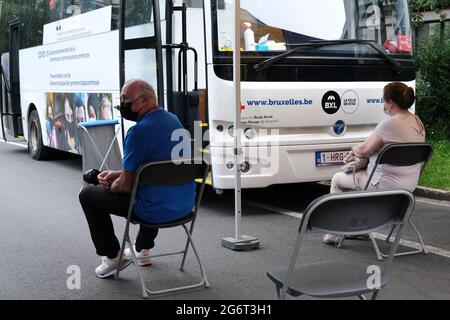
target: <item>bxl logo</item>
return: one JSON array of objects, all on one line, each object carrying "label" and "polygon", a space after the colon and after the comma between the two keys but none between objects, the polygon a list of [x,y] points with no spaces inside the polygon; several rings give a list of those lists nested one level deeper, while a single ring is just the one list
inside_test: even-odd
[{"label": "bxl logo", "polygon": [[339,110],[341,106],[341,99],[338,93],[334,91],[329,91],[323,96],[322,101],[322,107],[324,111],[328,114],[334,114],[339,111]]}]

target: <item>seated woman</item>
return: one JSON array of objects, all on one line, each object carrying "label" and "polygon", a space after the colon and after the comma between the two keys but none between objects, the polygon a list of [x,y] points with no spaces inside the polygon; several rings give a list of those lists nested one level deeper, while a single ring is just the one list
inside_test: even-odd
[{"label": "seated woman", "polygon": [[[361,190],[365,187],[369,175],[372,171],[379,153],[385,144],[396,143],[402,143],[425,142],[425,128],[418,116],[408,111],[415,101],[414,90],[402,83],[398,82],[394,82],[385,86],[383,95],[384,103],[384,111],[389,117],[379,123],[367,140],[353,147],[346,159],[344,159],[344,163],[349,161],[356,155],[370,158],[367,170],[362,170],[355,173],[355,178],[352,173],[348,174],[343,172],[340,172],[334,175],[331,182],[331,193],[340,192],[351,190]],[[418,183],[421,168],[419,164],[413,166],[399,167],[388,165],[379,165],[369,185],[369,189],[389,190],[396,189],[402,189],[410,191],[414,191]],[[327,244],[337,244],[341,241],[342,236],[327,234],[323,236],[323,242]]]}]

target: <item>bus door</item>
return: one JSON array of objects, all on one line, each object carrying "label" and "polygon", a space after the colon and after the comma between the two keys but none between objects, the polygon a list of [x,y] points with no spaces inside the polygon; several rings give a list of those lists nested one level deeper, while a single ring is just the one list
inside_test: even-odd
[{"label": "bus door", "polygon": [[[168,0],[166,6],[166,44],[162,46],[166,51],[167,98],[168,102],[169,110],[178,116],[183,125],[190,133],[191,137],[195,137],[195,129],[199,127],[202,122],[199,115],[200,95],[198,84],[198,64],[199,58],[197,50],[188,44],[188,29],[187,6],[184,1],[180,6],[175,6],[174,1]],[[176,43],[173,42],[175,34],[181,34],[181,43]],[[178,12],[181,19],[174,23],[175,13]],[[181,24],[181,30],[172,28]],[[191,62],[193,62],[192,66],[187,65]],[[188,59],[190,55],[193,59]],[[174,73],[174,66],[176,71]]]},{"label": "bus door", "polygon": [[16,19],[9,23],[9,52],[2,54],[1,59],[1,103],[0,112],[2,132],[2,138],[6,139],[9,135],[16,138],[23,135],[22,117],[20,103],[20,90],[19,67],[20,30],[20,20]]},{"label": "bus door", "polygon": [[161,107],[164,105],[163,61],[162,52],[160,4],[160,0],[131,1],[124,0],[120,2],[119,23],[120,79],[121,87],[127,80],[134,79],[142,79],[152,84],[157,93],[158,103]]}]

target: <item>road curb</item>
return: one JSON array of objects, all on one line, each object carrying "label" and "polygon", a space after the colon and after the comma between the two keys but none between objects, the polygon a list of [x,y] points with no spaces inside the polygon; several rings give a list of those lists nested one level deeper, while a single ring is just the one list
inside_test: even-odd
[{"label": "road curb", "polygon": [[416,196],[438,200],[450,201],[450,191],[448,191],[436,189],[424,187],[417,187],[414,193]]}]

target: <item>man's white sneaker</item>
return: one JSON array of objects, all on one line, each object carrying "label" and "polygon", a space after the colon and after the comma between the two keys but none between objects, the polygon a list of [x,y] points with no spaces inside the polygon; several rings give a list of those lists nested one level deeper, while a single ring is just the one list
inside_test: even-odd
[{"label": "man's white sneaker", "polygon": [[[148,249],[144,249],[139,252],[137,252],[135,246],[133,246],[133,249],[136,255],[136,258],[138,258],[137,263],[140,266],[147,266],[152,265],[152,262],[150,258],[150,253]],[[127,247],[124,252],[124,255],[125,259],[132,261],[133,260],[133,256],[131,250]]]},{"label": "man's white sneaker", "polygon": [[342,241],[343,237],[342,235],[329,234],[325,234],[324,236],[323,234],[322,241],[323,243],[331,245],[337,245]]},{"label": "man's white sneaker", "polygon": [[[114,276],[117,271],[119,262],[119,258],[118,255],[115,259],[111,259],[105,256],[103,257],[102,258],[102,264],[95,269],[95,273],[97,277],[102,278],[110,278],[114,277]],[[120,269],[121,271],[125,269],[132,261],[128,260],[124,257],[121,264]]]}]

